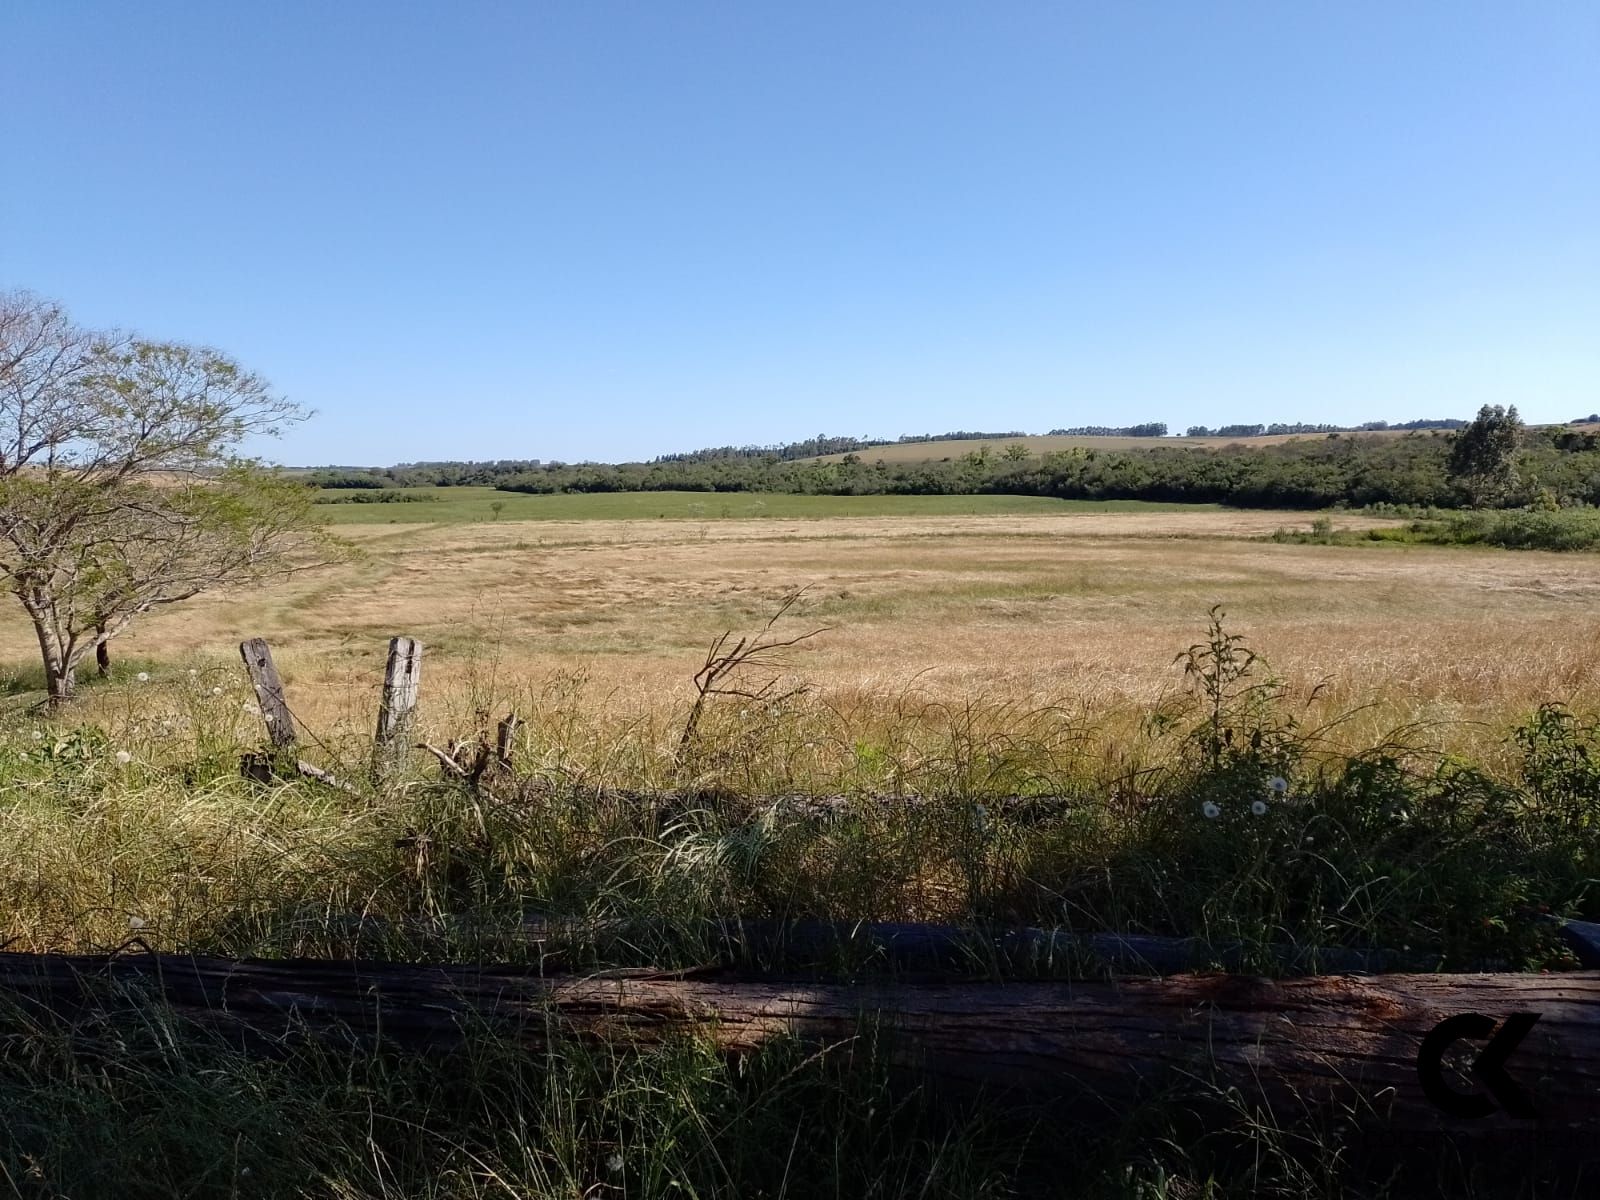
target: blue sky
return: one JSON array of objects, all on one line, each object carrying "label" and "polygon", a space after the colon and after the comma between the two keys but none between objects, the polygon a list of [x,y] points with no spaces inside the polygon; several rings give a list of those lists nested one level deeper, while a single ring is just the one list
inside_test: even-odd
[{"label": "blue sky", "polygon": [[1600,3],[1342,3],[355,3],[195,4],[9,0],[0,29],[0,128],[6,149],[0,201],[0,281],[62,299],[82,321],[221,346],[319,415],[267,451],[286,463],[372,463],[451,458],[622,459],[730,442],[1167,420],[1169,424],[1467,416],[1483,403],[1516,403],[1530,420],[1561,420],[1600,409]]}]

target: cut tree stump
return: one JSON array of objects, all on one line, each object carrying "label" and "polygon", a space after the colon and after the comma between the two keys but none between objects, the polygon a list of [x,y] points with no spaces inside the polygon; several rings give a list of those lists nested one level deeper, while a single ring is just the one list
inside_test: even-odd
[{"label": "cut tree stump", "polygon": [[[953,984],[792,984],[621,972],[592,977],[547,977],[527,968],[306,961],[241,961],[162,955],[92,957],[0,954],[0,995],[38,1015],[118,1014],[158,996],[174,1009],[256,1049],[271,1049],[291,1034],[428,1048],[457,1046],[485,1021],[534,1052],[548,1045],[552,1030],[622,1045],[646,1045],[691,1032],[734,1054],[786,1035],[830,1045],[858,1036],[864,1020],[882,1029],[890,1061],[947,1085],[982,1085],[1029,1101],[1073,1096],[1120,1110],[1150,1089],[1188,1081],[1236,1088],[1241,1101],[1266,1107],[1282,1123],[1331,1109],[1350,1121],[1386,1130],[1600,1129],[1600,974],[1326,977],[1276,981],[1225,975],[1075,983]],[[1493,1028],[1518,1012],[1538,1017],[1503,1066],[1513,1085],[1524,1089],[1537,1118],[1518,1118],[1500,1109],[1480,1121],[1447,1114],[1425,1092],[1417,1065],[1424,1038],[1447,1018],[1477,1013]],[[1444,1080],[1461,1095],[1484,1091],[1447,1054]],[[1469,1059],[1482,1048],[1482,1032],[1456,1046]]]}]

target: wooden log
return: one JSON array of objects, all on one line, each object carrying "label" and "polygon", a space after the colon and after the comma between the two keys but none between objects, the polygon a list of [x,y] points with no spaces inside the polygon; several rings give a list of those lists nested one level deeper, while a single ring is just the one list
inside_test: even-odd
[{"label": "wooden log", "polygon": [[459,779],[467,778],[467,772],[451,754],[428,743],[417,743],[416,748],[425,750],[437,760],[445,773]]},{"label": "wooden log", "polygon": [[[456,1046],[485,1020],[532,1050],[547,1046],[552,1028],[614,1044],[648,1044],[693,1031],[727,1052],[748,1051],[779,1035],[832,1045],[858,1035],[864,1019],[884,1031],[891,1062],[953,1084],[980,1085],[1033,1100],[1075,1095],[1119,1110],[1151,1089],[1186,1082],[1235,1088],[1240,1098],[1287,1123],[1330,1106],[1345,1119],[1389,1130],[1493,1130],[1528,1122],[1495,1105],[1487,1119],[1472,1120],[1441,1109],[1417,1070],[1426,1037],[1448,1018],[1480,1013],[1491,1028],[1522,1012],[1537,1018],[1503,1064],[1506,1080],[1522,1090],[1540,1129],[1600,1131],[1600,974],[1345,977],[1329,976],[1277,981],[1226,975],[1098,982],[936,985],[896,984],[796,984],[668,977],[635,971],[620,977],[551,977],[526,968],[338,962],[220,960],[168,955],[94,957],[0,954],[0,996],[38,1016],[49,1011],[69,1019],[161,998],[175,1010],[252,1045],[272,1045],[293,1034],[421,1047]],[[1459,1095],[1486,1095],[1454,1054],[1445,1054],[1441,1079]],[[1482,1047],[1482,1032],[1454,1047],[1471,1059]]]},{"label": "wooden log", "polygon": [[411,638],[402,636],[390,639],[375,737],[374,772],[380,777],[400,768],[409,748],[409,735],[419,694],[422,644]]},{"label": "wooden log", "polygon": [[[270,785],[288,772],[288,765],[281,759],[269,753],[254,751],[241,754],[240,764],[241,776],[261,784]],[[294,773],[350,795],[360,795],[356,788],[333,773],[302,760],[295,760],[292,765]]]},{"label": "wooden log", "polygon": [[333,773],[299,759],[295,764],[295,770],[300,775],[350,795],[360,795],[359,791],[349,783],[339,778]]},{"label": "wooden log", "polygon": [[282,681],[274,662],[267,642],[260,637],[241,642],[240,652],[254,689],[271,745],[280,750],[295,746],[297,739],[295,724],[286,702]]}]

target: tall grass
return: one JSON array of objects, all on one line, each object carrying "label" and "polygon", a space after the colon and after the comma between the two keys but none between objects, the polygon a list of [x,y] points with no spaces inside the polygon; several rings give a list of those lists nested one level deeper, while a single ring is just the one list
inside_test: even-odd
[{"label": "tall grass", "polygon": [[[407,774],[377,787],[366,781],[366,730],[324,731],[304,751],[362,784],[352,796],[303,780],[262,787],[238,776],[238,758],[259,727],[242,690],[207,672],[123,684],[98,725],[50,724],[29,716],[0,729],[0,905],[15,949],[48,950],[113,947],[135,932],[152,946],[219,953],[341,953],[348,923],[416,928],[466,920],[476,930],[504,928],[512,954],[529,912],[599,924],[640,921],[686,930],[723,916],[1000,922],[1197,936],[1232,942],[1399,948],[1438,964],[1559,965],[1563,958],[1536,914],[1600,918],[1592,877],[1600,848],[1600,735],[1591,721],[1552,704],[1485,738],[1481,762],[1426,751],[1405,729],[1357,750],[1302,721],[1303,707],[1220,624],[1187,655],[1191,684],[1132,727],[1125,714],[1006,701],[935,704],[904,695],[874,704],[801,695],[766,707],[728,696],[703,714],[693,755],[680,754],[681,716],[659,709],[619,723],[612,707],[586,711],[582,677],[560,676],[521,700],[526,732],[511,773],[490,773],[478,789],[444,777],[420,754]],[[457,716],[459,733],[486,736],[500,702],[492,656]],[[481,940],[453,951],[430,933],[427,952],[479,957]]]},{"label": "tall grass", "polygon": [[[730,916],[994,922],[1191,935],[1265,949],[1271,945],[1383,947],[1443,966],[1561,967],[1567,963],[1542,914],[1600,919],[1600,725],[1554,704],[1485,737],[1481,762],[1431,753],[1407,730],[1357,749],[1302,721],[1306,710],[1221,622],[1183,657],[1191,685],[1142,715],[1062,703],[800,695],[767,707],[728,698],[705,712],[693,756],[677,753],[683,712],[626,716],[591,702],[582,675],[560,675],[513,696],[491,654],[453,710],[434,712],[427,736],[473,735],[510,702],[528,719],[514,769],[473,788],[443,777],[425,757],[380,787],[365,780],[366,729],[320,730],[305,752],[360,781],[355,795],[300,780],[262,787],[238,776],[238,754],[256,740],[259,720],[231,672],[201,667],[110,683],[93,723],[16,714],[0,730],[0,932],[12,950],[155,949],[237,955],[532,961],[527,916],[566,918],[568,964],[694,966],[707,960],[707,923]],[[247,1058],[153,1005],[132,1020],[57,1026],[15,1010],[0,1015],[0,1186],[20,1195],[625,1196],[888,1196],[1340,1194],[1360,1176],[1338,1131],[1273,1129],[1236,1104],[1158,1104],[1109,1127],[930,1095],[888,1073],[870,1035],[824,1051],[778,1042],[743,1060],[725,1060],[691,1039],[642,1053],[563,1045],[533,1061],[486,1030],[450,1060],[293,1047],[274,1059]]]}]

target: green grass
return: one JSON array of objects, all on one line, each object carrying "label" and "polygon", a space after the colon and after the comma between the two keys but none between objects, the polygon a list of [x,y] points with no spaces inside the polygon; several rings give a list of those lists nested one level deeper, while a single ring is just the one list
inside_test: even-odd
[{"label": "green grass", "polygon": [[[461,523],[500,520],[672,520],[707,521],[720,519],[1004,515],[1044,515],[1074,512],[1149,512],[1218,511],[1219,505],[1166,504],[1136,501],[1072,501],[1041,497],[996,495],[868,496],[823,496],[762,493],[649,492],[534,495],[505,492],[488,487],[408,488],[396,494],[427,498],[385,503],[324,503],[316,509],[334,524],[368,524]],[[332,500],[360,495],[357,489],[329,489],[317,495]],[[491,505],[502,504],[498,515]]]}]

